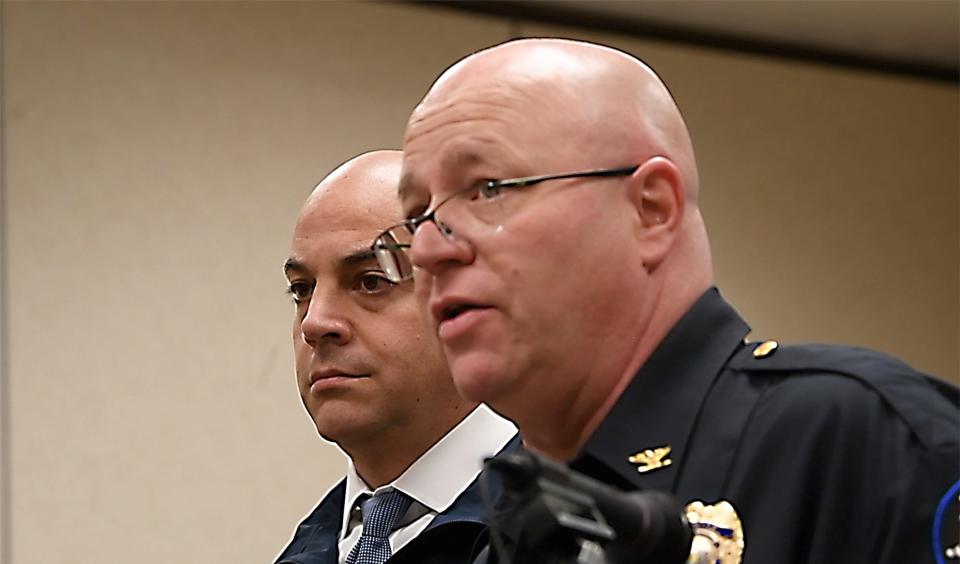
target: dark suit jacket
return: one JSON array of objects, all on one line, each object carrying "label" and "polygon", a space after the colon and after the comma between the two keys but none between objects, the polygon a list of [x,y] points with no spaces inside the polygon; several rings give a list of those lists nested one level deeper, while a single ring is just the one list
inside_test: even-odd
[{"label": "dark suit jacket", "polygon": [[[426,529],[400,549],[388,560],[389,564],[447,564],[470,563],[487,542],[487,529],[483,521],[484,505],[479,483],[476,479],[446,511],[437,515],[429,524]],[[276,564],[338,564],[338,546],[345,492],[345,479],[332,490],[299,526],[291,542],[278,558]],[[489,484],[491,497],[495,500],[501,491],[499,480],[491,479]],[[515,436],[502,450],[519,448],[520,440]]]}]

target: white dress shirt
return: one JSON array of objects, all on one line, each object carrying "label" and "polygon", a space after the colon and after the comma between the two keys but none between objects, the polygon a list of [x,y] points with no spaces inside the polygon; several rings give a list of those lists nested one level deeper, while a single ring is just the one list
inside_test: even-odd
[{"label": "white dress shirt", "polygon": [[389,536],[391,551],[395,553],[424,530],[435,516],[447,510],[476,478],[482,469],[484,458],[498,453],[517,432],[514,425],[496,414],[482,403],[419,458],[393,482],[371,491],[357,473],[352,461],[348,465],[342,527],[339,544],[339,562],[343,564],[352,548],[359,540],[362,530],[361,516],[358,505],[359,498],[364,494],[373,495],[396,489],[411,497],[413,501],[406,514],[400,519],[398,527]]}]

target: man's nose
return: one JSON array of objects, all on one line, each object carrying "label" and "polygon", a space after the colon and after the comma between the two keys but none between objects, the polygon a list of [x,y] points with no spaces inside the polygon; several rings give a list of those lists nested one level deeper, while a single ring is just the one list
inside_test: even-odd
[{"label": "man's nose", "polygon": [[340,300],[315,289],[305,315],[300,324],[302,338],[309,345],[315,348],[325,343],[337,345],[343,345],[349,342],[353,336],[352,326],[348,318],[345,314],[346,309]]},{"label": "man's nose", "polygon": [[472,263],[476,257],[473,245],[458,232],[451,234],[446,234],[441,231],[444,227],[437,226],[433,221],[419,227],[413,237],[410,250],[410,260],[416,266],[425,270],[435,276],[452,266],[465,265]]}]

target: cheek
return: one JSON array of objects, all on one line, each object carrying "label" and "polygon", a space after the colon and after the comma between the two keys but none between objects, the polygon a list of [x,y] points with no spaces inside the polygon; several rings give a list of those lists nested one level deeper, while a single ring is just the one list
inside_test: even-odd
[{"label": "cheek", "polygon": [[395,326],[395,331],[389,338],[391,343],[381,351],[382,365],[389,366],[394,377],[390,383],[391,387],[405,390],[406,394],[420,397],[434,391],[447,378],[445,364],[440,343],[426,332],[420,317],[415,315],[404,324]]},{"label": "cheek", "polygon": [[433,281],[432,276],[422,270],[422,276],[419,272],[415,279],[415,290],[414,297],[416,304],[416,313],[418,320],[419,326],[422,330],[427,331],[432,327],[432,318],[429,311],[430,294],[430,290]]},{"label": "cheek", "polygon": [[561,213],[543,213],[512,225],[509,234],[504,230],[502,240],[491,247],[491,265],[504,279],[514,312],[518,317],[515,321],[551,331],[566,326],[576,317],[587,316],[604,302],[604,288],[624,283],[620,260],[630,243],[620,235],[623,215],[614,210],[604,210],[599,201],[582,198],[570,199],[577,205],[568,207]]},{"label": "cheek", "polygon": [[414,294],[418,305],[429,299],[429,295],[430,289],[433,283],[433,276],[428,271],[420,269],[416,269],[414,279]]},{"label": "cheek", "polygon": [[293,347],[295,366],[295,375],[297,380],[298,388],[301,388],[306,379],[310,368],[310,364],[312,357],[312,349],[303,340],[299,333],[295,333],[293,337]]},{"label": "cheek", "polygon": [[375,334],[370,332],[370,347],[382,366],[391,366],[395,365],[416,366],[418,359],[422,358],[430,345],[430,340],[426,338],[427,328],[417,299],[411,295],[401,304],[378,313],[376,317],[368,320],[368,326],[376,329]]},{"label": "cheek", "polygon": [[589,236],[591,226],[581,221],[577,209],[564,214],[544,207],[539,209],[532,209],[530,213],[518,217],[492,238],[487,248],[493,268],[506,277],[516,291],[532,292],[536,294],[551,292],[564,283],[572,268],[577,269],[577,261],[580,256],[585,236]]},{"label": "cheek", "polygon": [[299,354],[300,347],[304,345],[300,313],[296,313],[294,317],[291,329],[291,334],[294,350]]}]

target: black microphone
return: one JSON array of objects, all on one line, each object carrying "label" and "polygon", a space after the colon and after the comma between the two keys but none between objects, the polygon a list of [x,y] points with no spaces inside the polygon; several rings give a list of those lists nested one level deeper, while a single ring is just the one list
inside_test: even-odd
[{"label": "black microphone", "polygon": [[[639,564],[647,562],[661,564],[683,564],[688,560],[693,534],[682,508],[669,493],[646,491],[625,492],[618,490],[528,451],[512,451],[487,460],[486,467],[500,475],[504,484],[503,513],[495,517],[508,526],[520,529],[513,548],[516,563],[584,561],[583,551],[590,547],[603,553],[595,561],[609,564]],[[491,521],[491,529],[497,525]]]}]

